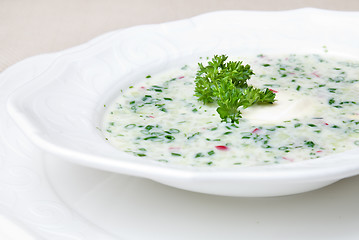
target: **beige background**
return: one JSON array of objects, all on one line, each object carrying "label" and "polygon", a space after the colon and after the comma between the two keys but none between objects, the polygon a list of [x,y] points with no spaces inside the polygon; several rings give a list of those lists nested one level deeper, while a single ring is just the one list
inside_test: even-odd
[{"label": "beige background", "polygon": [[0,0],[0,71],[21,60],[34,55],[61,50],[83,43],[103,33],[121,28],[142,24],[158,23],[185,18],[212,11],[233,9],[244,10],[285,10],[306,7],[312,7],[336,10],[353,11],[359,11],[359,0],[231,0],[106,0]]}]

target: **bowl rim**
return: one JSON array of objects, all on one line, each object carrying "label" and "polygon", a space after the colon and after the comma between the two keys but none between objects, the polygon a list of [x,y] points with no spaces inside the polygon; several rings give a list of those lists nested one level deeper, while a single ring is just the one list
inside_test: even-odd
[{"label": "bowl rim", "polygon": [[[354,155],[358,155],[359,149],[350,151],[351,158],[347,165],[335,166],[327,163],[335,163],[335,155],[330,155],[320,159],[307,160],[302,162],[276,165],[254,166],[225,169],[208,169],[189,167],[170,166],[165,164],[151,162],[143,163],[145,158],[141,158],[141,162],[136,161],[139,157],[128,155],[128,160],[120,161],[117,159],[89,154],[84,153],[65,148],[45,139],[38,133],[38,129],[27,119],[26,115],[17,105],[17,98],[42,75],[50,72],[69,56],[89,50],[96,46],[105,44],[113,39],[119,33],[148,26],[157,26],[169,23],[178,23],[182,21],[190,21],[227,14],[250,13],[273,14],[290,14],[294,13],[299,14],[332,14],[342,16],[346,16],[349,14],[359,17],[359,12],[345,12],[312,8],[301,8],[292,10],[280,11],[276,12],[272,11],[265,12],[261,11],[244,11],[234,10],[218,11],[201,14],[191,18],[159,24],[152,24],[136,26],[124,29],[116,30],[102,35],[93,39],[88,42],[72,48],[52,54],[57,56],[52,62],[46,70],[12,93],[7,102],[7,109],[11,116],[20,127],[28,138],[38,146],[47,152],[61,156],[76,163],[104,170],[115,171],[115,172],[154,179],[166,177],[167,178],[193,180],[206,180],[211,179],[220,180],[235,179],[240,180],[249,179],[252,181],[263,181],[267,180],[280,181],[286,180],[295,181],[330,180],[343,178],[355,175],[359,173],[359,158],[356,162]],[[320,165],[324,163],[328,164],[326,166]]]}]

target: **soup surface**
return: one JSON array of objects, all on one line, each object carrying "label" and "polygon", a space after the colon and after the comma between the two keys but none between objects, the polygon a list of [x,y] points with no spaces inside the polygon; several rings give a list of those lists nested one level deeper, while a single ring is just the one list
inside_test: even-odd
[{"label": "soup surface", "polygon": [[[359,147],[359,62],[350,61],[321,55],[303,55],[290,54],[277,56],[261,55],[239,60],[250,65],[254,73],[248,83],[259,88],[268,88],[277,94],[275,104],[260,104],[241,110],[242,116],[238,124],[223,122],[216,111],[217,105],[205,105],[194,96],[195,79],[198,68],[196,64],[183,66],[152,76],[144,76],[143,80],[123,91],[113,104],[107,108],[103,123],[103,131],[107,140],[118,149],[143,157],[147,157],[159,161],[192,166],[217,166],[226,167],[236,165],[244,166],[288,163],[321,157]],[[200,59],[205,64],[209,59]]]}]

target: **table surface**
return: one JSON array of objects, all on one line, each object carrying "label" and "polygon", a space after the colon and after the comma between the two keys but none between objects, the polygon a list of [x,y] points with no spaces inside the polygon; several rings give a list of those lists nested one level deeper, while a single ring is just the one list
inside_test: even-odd
[{"label": "table surface", "polygon": [[[222,10],[250,10],[273,11],[285,10],[308,7],[346,11],[359,11],[359,0],[251,0],[151,0],[147,1],[141,0],[36,0],[29,1],[23,0],[1,0],[0,5],[0,72],[19,61],[32,56],[61,50],[81,44],[101,34],[114,30],[137,25],[166,22],[191,17],[206,12]],[[0,239],[17,239],[13,238],[0,230]],[[10,223],[0,219],[0,226],[9,226]],[[19,229],[9,228],[10,233],[19,233]]]},{"label": "table surface", "polygon": [[36,0],[29,1],[23,0],[1,0],[0,5],[0,72],[19,61],[31,56],[62,50],[85,42],[105,32],[137,25],[166,22],[190,17],[207,12],[221,10],[249,10],[274,11],[310,7],[334,10],[351,11],[359,11],[359,0],[250,0],[150,0],[146,1],[140,0]]}]

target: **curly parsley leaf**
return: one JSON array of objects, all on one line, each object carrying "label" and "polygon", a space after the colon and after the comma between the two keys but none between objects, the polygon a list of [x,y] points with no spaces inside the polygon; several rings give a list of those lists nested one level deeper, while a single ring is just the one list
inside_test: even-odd
[{"label": "curly parsley leaf", "polygon": [[218,106],[217,111],[221,117],[222,121],[238,123],[241,116],[240,107],[245,108],[249,107],[257,103],[273,103],[275,100],[275,93],[267,88],[264,90],[258,89],[248,85],[247,80],[254,74],[249,65],[242,65],[242,61],[232,62],[234,61],[225,62],[228,57],[224,55],[219,56],[215,55],[206,67],[201,63],[197,64],[200,66],[195,79],[196,86],[194,95],[198,97],[198,100],[203,102],[205,104],[217,102]]}]

